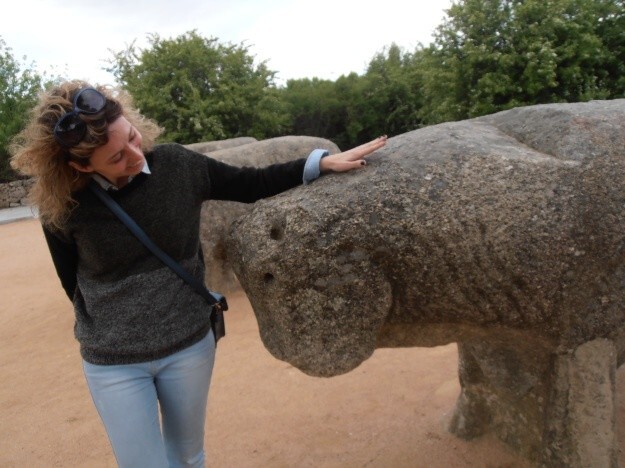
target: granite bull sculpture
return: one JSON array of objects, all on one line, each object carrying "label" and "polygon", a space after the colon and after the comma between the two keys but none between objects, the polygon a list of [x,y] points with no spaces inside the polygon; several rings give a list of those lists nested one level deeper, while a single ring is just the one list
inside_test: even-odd
[{"label": "granite bull sculpture", "polygon": [[615,466],[618,458],[615,431],[615,371],[625,354],[625,100],[525,107],[471,120],[428,127],[391,138],[384,149],[371,156],[366,169],[345,175],[327,175],[312,184],[255,204],[254,210],[234,222],[228,247],[233,267],[255,310],[263,343],[272,354],[313,376],[332,376],[353,370],[379,347],[432,346],[458,342],[461,392],[449,428],[458,435],[469,439],[490,431],[532,461],[545,466]]}]

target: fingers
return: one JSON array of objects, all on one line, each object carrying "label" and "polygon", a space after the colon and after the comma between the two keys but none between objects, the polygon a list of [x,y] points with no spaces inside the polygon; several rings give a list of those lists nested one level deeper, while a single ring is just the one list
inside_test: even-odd
[{"label": "fingers", "polygon": [[366,166],[366,161],[363,159],[354,159],[346,158],[344,153],[339,157],[334,158],[331,156],[324,158],[320,161],[320,166],[321,172],[326,172],[330,171],[335,172],[345,172]]},{"label": "fingers", "polygon": [[387,136],[383,135],[369,142],[347,151],[328,156],[320,160],[320,170],[322,173],[331,172],[344,172],[363,167],[367,164],[364,158],[386,145],[387,140]]},{"label": "fingers", "polygon": [[376,146],[376,147],[380,147],[385,145],[387,140],[388,139],[386,135],[383,135],[365,144],[367,145]]},{"label": "fingers", "polygon": [[355,159],[360,159],[363,157],[368,155],[381,148],[386,144],[387,140],[387,136],[385,135],[377,138],[369,142],[345,152]]},{"label": "fingers", "polygon": [[387,140],[387,136],[385,135],[377,138],[364,145],[366,149],[370,152],[372,152],[386,145]]},{"label": "fingers", "polygon": [[381,136],[356,148],[356,149],[360,149],[369,150],[375,148],[379,148],[385,145],[387,140],[387,136]]},{"label": "fingers", "polygon": [[356,169],[360,168],[365,167],[367,163],[364,159],[360,159],[362,160],[348,161],[350,162],[344,162],[342,166],[339,170],[341,172],[345,172]]}]

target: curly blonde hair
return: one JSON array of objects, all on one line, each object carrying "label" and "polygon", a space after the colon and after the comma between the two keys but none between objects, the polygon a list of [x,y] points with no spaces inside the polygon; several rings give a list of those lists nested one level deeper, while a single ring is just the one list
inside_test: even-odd
[{"label": "curly blonde hair", "polygon": [[101,85],[95,88],[106,97],[106,104],[101,118],[93,120],[93,118],[85,119],[87,131],[80,143],[69,150],[59,145],[54,136],[54,128],[59,119],[72,110],[74,97],[80,90],[92,86],[82,80],[66,81],[41,94],[38,104],[31,112],[30,118],[25,129],[14,138],[10,146],[12,167],[22,174],[33,177],[35,181],[29,193],[29,201],[37,207],[42,223],[52,228],[61,229],[77,203],[73,196],[75,192],[84,189],[90,178],[90,174],[83,173],[70,166],[69,161],[85,166],[89,164],[89,159],[94,150],[108,142],[108,125],[123,115],[142,135],[142,151],[150,151],[162,129],[154,122],[142,116],[133,105],[131,96],[123,91]]}]

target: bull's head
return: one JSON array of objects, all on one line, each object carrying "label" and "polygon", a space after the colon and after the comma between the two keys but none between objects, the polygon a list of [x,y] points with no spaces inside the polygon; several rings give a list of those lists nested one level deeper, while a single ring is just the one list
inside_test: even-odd
[{"label": "bull's head", "polygon": [[[370,255],[351,240],[344,242],[340,238],[346,226],[341,227],[341,232],[316,231],[315,210],[308,211],[300,205],[294,208],[279,207],[274,210],[253,213],[245,217],[245,232],[255,232],[255,237],[234,233],[231,253],[235,258],[235,270],[252,303],[258,322],[263,343],[274,356],[288,362],[308,374],[318,376],[332,376],[350,371],[369,357],[376,347],[376,336],[391,305],[391,289],[381,270],[373,267]],[[308,222],[295,224],[289,220],[309,216]],[[314,239],[314,245],[301,245],[306,239]],[[301,226],[306,226],[308,233],[300,232]]]}]

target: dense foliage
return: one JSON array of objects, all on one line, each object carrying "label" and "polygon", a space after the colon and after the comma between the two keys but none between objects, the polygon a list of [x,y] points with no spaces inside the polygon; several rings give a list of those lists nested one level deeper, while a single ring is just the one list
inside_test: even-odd
[{"label": "dense foliage", "polygon": [[[132,45],[114,55],[109,68],[119,83],[133,95],[140,110],[165,128],[164,140],[185,143],[245,136],[261,139],[287,134],[310,135],[328,138],[343,148],[349,148],[382,134],[397,135],[426,125],[478,116],[518,106],[555,102],[569,102],[625,97],[625,0],[456,0],[437,29],[431,44],[406,52],[393,43],[374,56],[363,74],[350,73],[333,81],[314,78],[290,80],[283,87],[276,87],[273,72],[262,62],[257,64],[244,45],[221,44],[216,38],[204,38],[196,32],[190,32],[171,40],[150,35],[148,48],[139,49]],[[41,85],[41,79],[29,70],[23,70],[0,41],[0,150],[1,176],[6,178],[6,140],[23,125],[25,112]]]},{"label": "dense foliage", "polygon": [[335,82],[317,79],[289,80],[285,88],[280,90],[282,100],[288,103],[291,119],[290,133],[296,134],[320,136],[333,140],[339,147],[346,148],[372,139],[382,134],[395,135],[417,128],[420,123],[418,112],[421,101],[420,81],[411,55],[403,53],[397,45],[393,44],[388,48],[377,54],[371,61],[365,74],[360,76],[355,73],[338,78]]},{"label": "dense foliage", "polygon": [[26,67],[14,58],[11,50],[0,37],[0,182],[12,181],[18,178],[17,174],[12,170],[9,164],[10,155],[8,151],[8,144],[11,138],[21,130],[26,122],[29,110],[34,106],[38,93],[42,90],[43,80],[41,76],[31,70],[32,67]]},{"label": "dense foliage", "polygon": [[409,53],[393,45],[374,56],[362,77],[354,74],[326,83],[316,80],[291,80],[282,92],[282,99],[290,104],[292,111],[292,132],[322,136],[333,140],[342,147],[355,146],[383,133],[394,135],[426,125],[478,116],[520,106],[556,102],[574,102],[625,97],[625,0],[457,0],[447,12],[447,17],[437,29],[433,43]]},{"label": "dense foliage", "polygon": [[190,32],[173,39],[164,39],[155,34],[149,37],[150,47],[140,50],[131,44],[126,50],[116,53],[109,69],[124,88],[129,91],[143,114],[157,121],[165,129],[164,140],[182,143],[216,140],[244,136],[260,138],[277,135],[284,131],[286,115],[277,97],[273,82],[274,72],[269,71],[263,62],[257,65],[245,46],[220,44],[216,38],[204,38],[195,32]]},{"label": "dense foliage", "polygon": [[420,114],[427,124],[482,115],[517,106],[554,102],[573,102],[620,97],[624,94],[623,78],[624,28],[624,0],[465,0],[452,5],[445,21],[438,27],[434,42],[422,52],[423,92],[426,97]]}]

